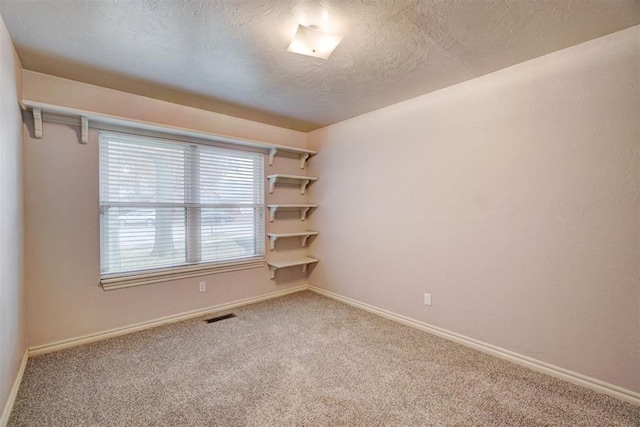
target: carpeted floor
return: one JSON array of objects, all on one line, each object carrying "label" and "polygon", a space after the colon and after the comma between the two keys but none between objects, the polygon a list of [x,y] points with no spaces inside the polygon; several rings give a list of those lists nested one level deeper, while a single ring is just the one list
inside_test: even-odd
[{"label": "carpeted floor", "polygon": [[366,426],[521,425],[640,426],[640,408],[530,370],[306,291],[234,310],[236,317],[208,325],[199,318],[29,359],[9,426],[269,426],[273,425],[324,426]]}]

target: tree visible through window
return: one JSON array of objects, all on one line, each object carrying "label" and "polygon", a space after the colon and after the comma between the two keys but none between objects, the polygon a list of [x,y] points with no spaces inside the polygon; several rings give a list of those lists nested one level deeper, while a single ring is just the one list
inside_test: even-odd
[{"label": "tree visible through window", "polygon": [[264,256],[264,233],[263,154],[160,139],[101,132],[100,137],[100,190],[101,274],[105,276],[248,259]]}]

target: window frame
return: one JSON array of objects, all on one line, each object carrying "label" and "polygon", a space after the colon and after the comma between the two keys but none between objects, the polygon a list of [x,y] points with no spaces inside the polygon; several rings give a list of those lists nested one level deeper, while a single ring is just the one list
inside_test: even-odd
[{"label": "window frame", "polygon": [[[260,150],[232,147],[225,144],[187,140],[175,137],[175,135],[163,136],[140,134],[119,131],[101,130],[98,135],[100,165],[98,179],[102,186],[102,138],[111,135],[118,137],[137,138],[144,140],[157,140],[162,142],[183,145],[187,150],[189,146],[200,146],[232,152],[249,152],[255,154],[261,163],[260,169],[255,176],[254,188],[260,188],[260,203],[255,203],[254,230],[255,255],[217,261],[193,261],[200,252],[200,248],[194,248],[200,240],[201,225],[200,220],[200,209],[207,204],[201,203],[193,203],[186,201],[174,207],[185,209],[185,262],[175,265],[113,273],[103,273],[102,268],[106,251],[105,245],[107,239],[103,238],[103,229],[102,225],[104,210],[115,204],[120,204],[102,200],[102,193],[98,199],[100,215],[100,285],[106,290],[149,284],[219,273],[264,267],[266,262],[266,245],[264,236],[266,235],[264,175],[265,165],[265,154]],[[194,168],[185,166],[184,175],[190,174],[193,179]],[[164,203],[152,203],[146,205],[151,208]],[[143,205],[143,202],[139,203],[132,202],[122,204]],[[200,187],[191,187],[197,191]]]}]

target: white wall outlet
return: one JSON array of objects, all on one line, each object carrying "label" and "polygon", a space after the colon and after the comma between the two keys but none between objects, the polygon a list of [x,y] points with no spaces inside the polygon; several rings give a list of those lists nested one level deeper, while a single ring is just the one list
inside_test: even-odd
[{"label": "white wall outlet", "polygon": [[199,292],[205,292],[206,290],[206,282],[204,281],[200,282],[199,283]]},{"label": "white wall outlet", "polygon": [[428,306],[430,306],[432,305],[431,294],[427,293],[424,293],[424,304]]}]

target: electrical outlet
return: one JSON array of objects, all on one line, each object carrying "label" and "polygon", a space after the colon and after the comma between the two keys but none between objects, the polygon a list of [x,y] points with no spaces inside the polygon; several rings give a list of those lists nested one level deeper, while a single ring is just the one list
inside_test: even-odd
[{"label": "electrical outlet", "polygon": [[432,305],[431,294],[427,293],[424,293],[424,304],[428,306],[430,306]]},{"label": "electrical outlet", "polygon": [[206,282],[203,281],[199,283],[199,292],[205,292],[206,290]]}]

